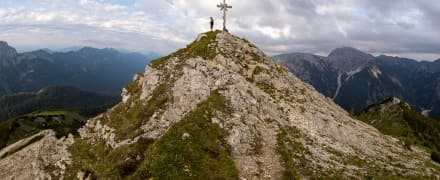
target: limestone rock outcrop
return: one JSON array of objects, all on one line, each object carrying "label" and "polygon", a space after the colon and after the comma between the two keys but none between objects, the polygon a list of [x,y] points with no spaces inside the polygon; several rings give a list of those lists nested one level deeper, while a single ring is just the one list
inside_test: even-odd
[{"label": "limestone rock outcrop", "polygon": [[[303,166],[297,172],[299,177],[313,177],[316,171],[328,175],[337,174],[347,177],[363,177],[369,175],[372,169],[406,176],[431,175],[438,174],[438,166],[433,164],[431,168],[422,165],[430,161],[427,155],[408,151],[395,139],[383,135],[371,126],[350,117],[350,115],[329,99],[318,93],[314,88],[295,77],[256,47],[245,40],[226,33],[216,33],[212,40],[207,34],[200,35],[194,43],[204,44],[207,48],[199,56],[192,56],[191,45],[185,50],[178,52],[153,63],[148,66],[143,77],[136,77],[134,84],[136,91],[124,90],[124,102],[128,108],[137,106],[137,102],[144,102],[147,107],[148,101],[157,96],[156,91],[165,83],[169,88],[164,91],[169,97],[165,105],[156,111],[139,127],[143,130],[137,135],[131,138],[116,140],[117,130],[102,131],[89,128],[84,133],[86,137],[94,136],[104,138],[111,148],[134,143],[140,138],[159,139],[174,125],[184,118],[189,113],[197,109],[199,105],[208,99],[213,91],[217,91],[227,99],[230,112],[211,119],[211,121],[227,131],[229,135],[226,140],[231,147],[231,156],[240,173],[240,177],[246,179],[277,179],[282,177],[288,162]],[[288,144],[304,148],[299,152],[290,151],[292,160],[287,160],[280,153],[281,144]],[[109,113],[90,121],[88,127],[110,118]],[[283,132],[287,134],[286,143],[280,142],[280,136]],[[100,129],[113,129],[104,123]]]},{"label": "limestone rock outcrop", "polygon": [[[32,136],[17,142],[5,148],[0,151],[0,179],[52,179],[53,176],[62,176],[64,173],[67,167],[71,162],[71,155],[67,148],[74,143],[74,139],[72,135],[59,139],[55,136],[55,132],[52,130],[46,130]],[[56,173],[51,171],[56,169]]]}]

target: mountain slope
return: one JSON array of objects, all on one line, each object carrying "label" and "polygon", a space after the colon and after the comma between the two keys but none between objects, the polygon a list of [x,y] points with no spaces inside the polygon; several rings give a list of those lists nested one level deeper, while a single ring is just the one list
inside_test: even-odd
[{"label": "mountain slope", "polygon": [[[280,55],[273,57],[280,63],[289,68],[289,70],[301,79],[313,85],[318,91],[331,98],[345,109],[353,113],[359,113],[369,105],[379,103],[390,97],[398,97],[404,100],[421,111],[430,112],[429,115],[435,117],[440,114],[440,87],[440,64],[437,62],[418,62],[414,60],[403,58],[384,56],[375,57],[352,48],[339,48],[331,52],[328,57],[320,57],[320,63],[304,63],[304,58],[300,56],[289,54]],[[304,57],[315,56],[306,53]],[[327,68],[323,69],[323,63]],[[317,78],[308,78],[310,77],[319,77]]]},{"label": "mountain slope", "polygon": [[308,54],[302,53],[294,53],[290,54],[285,54],[274,57],[281,64],[288,68],[290,72],[295,72],[295,75],[302,80],[309,83],[316,89],[323,94],[328,97],[333,97],[338,87],[338,85],[334,82],[338,81],[338,74],[335,69],[331,66],[325,57]]},{"label": "mountain slope", "polygon": [[81,49],[77,51],[72,51],[64,53],[59,52],[49,53],[43,50],[18,54],[13,47],[8,46],[6,42],[0,42],[0,96],[21,92],[35,92],[42,88],[50,86],[75,86],[85,90],[115,94],[119,94],[122,87],[131,81],[132,76],[136,73],[142,71],[145,66],[152,57],[148,57],[137,53],[122,53],[113,49],[98,49],[87,47]]},{"label": "mountain slope", "polygon": [[[337,105],[294,76],[249,42],[229,34],[217,31],[201,34],[192,44],[166,57],[153,61],[146,69],[145,74],[136,76],[135,81],[123,90],[123,102],[106,112],[88,121],[80,131],[81,138],[69,139],[56,143],[64,145],[53,155],[62,159],[46,158],[46,154],[40,154],[43,158],[31,160],[38,162],[38,167],[20,166],[20,159],[28,159],[32,155],[33,145],[0,161],[0,176],[26,178],[26,174],[19,174],[16,167],[37,173],[42,177],[90,178],[107,179],[202,179],[208,177],[215,179],[232,179],[333,178],[405,177],[438,178],[440,167],[432,162],[425,152],[413,152],[406,149],[393,138],[381,134],[374,128],[362,122],[353,119]],[[49,140],[44,138],[34,144],[47,144]],[[62,156],[68,150],[72,156]],[[46,148],[56,149],[53,145]]]},{"label": "mountain slope", "polygon": [[356,114],[366,107],[377,102],[380,102],[384,100],[384,98],[395,96],[402,97],[404,91],[402,86],[394,81],[394,79],[381,71],[376,65],[369,65],[353,73],[346,73],[349,75],[343,74],[342,77],[343,81],[336,96],[334,97],[334,101],[338,103],[342,107]]},{"label": "mountain slope", "polygon": [[405,90],[403,92],[403,96],[397,96],[399,97],[403,97],[405,101],[418,108],[422,110],[430,110],[433,117],[438,117],[434,114],[440,114],[440,109],[436,107],[440,100],[440,64],[435,62],[427,63],[429,62],[419,62],[409,59],[395,57],[383,56],[378,56],[377,59],[377,63],[380,68],[390,76],[395,78],[402,86]]},{"label": "mountain slope", "polygon": [[[36,112],[25,115],[5,121],[0,123],[0,150],[4,147],[12,144],[22,139],[29,137],[42,131],[48,129],[54,129],[58,138],[71,134],[78,135],[77,130],[84,125],[87,119],[86,117],[80,115],[76,112],[68,111],[44,111],[42,112]],[[7,154],[11,154],[11,152],[7,153],[0,154],[0,158],[4,158]]]},{"label": "mountain slope", "polygon": [[374,126],[385,134],[393,136],[400,139],[405,143],[405,146],[409,147],[413,145],[423,146],[430,149],[435,152],[440,150],[440,124],[437,120],[428,118],[413,109],[406,103],[396,98],[391,98],[379,104],[373,105],[366,109],[362,114],[358,116],[359,119]]}]

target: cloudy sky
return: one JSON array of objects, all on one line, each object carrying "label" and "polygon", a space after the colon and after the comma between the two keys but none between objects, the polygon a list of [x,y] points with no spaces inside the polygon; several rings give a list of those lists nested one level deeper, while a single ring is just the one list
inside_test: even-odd
[{"label": "cloudy sky", "polygon": [[[436,0],[227,0],[233,7],[229,14],[228,29],[234,34],[248,39],[271,55],[290,52],[305,52],[326,55],[334,48],[342,46],[351,46],[375,55],[382,54],[403,56],[424,60],[432,60],[440,58],[440,3]],[[215,6],[222,0],[0,0],[0,40],[6,41],[21,51],[43,48],[59,49],[76,46],[110,47],[147,53],[152,52],[166,54],[184,46],[191,41],[200,33],[209,30],[209,16],[216,18],[216,28],[220,28],[222,14]]]}]

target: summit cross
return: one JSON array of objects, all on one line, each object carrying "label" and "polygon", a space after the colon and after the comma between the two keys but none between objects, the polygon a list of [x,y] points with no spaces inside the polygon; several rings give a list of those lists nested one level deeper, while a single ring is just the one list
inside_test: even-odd
[{"label": "summit cross", "polygon": [[226,13],[228,10],[229,9],[233,7],[229,5],[226,2],[226,0],[223,0],[223,3],[222,3],[216,6],[221,9],[219,10],[222,11],[223,11],[223,30],[226,31],[227,31],[226,26]]}]

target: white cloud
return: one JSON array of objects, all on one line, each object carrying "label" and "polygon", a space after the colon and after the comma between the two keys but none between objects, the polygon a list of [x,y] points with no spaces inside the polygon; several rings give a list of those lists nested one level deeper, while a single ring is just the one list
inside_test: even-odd
[{"label": "white cloud", "polygon": [[[271,1],[263,0],[244,1],[240,0],[227,0],[233,7],[228,14],[228,29],[233,33],[251,40],[264,50],[271,54],[287,52],[309,52],[322,54],[340,46],[354,46],[360,49],[374,53],[410,54],[419,54],[425,58],[427,53],[432,57],[440,53],[439,33],[440,23],[436,18],[440,15],[440,6],[433,0],[410,1],[356,0],[275,0]],[[221,0],[129,0],[125,1],[89,0],[3,0],[0,4],[0,39],[9,41],[13,44],[23,45],[34,44],[60,46],[87,45],[102,46],[147,51],[156,51],[164,54],[184,46],[191,41],[200,33],[209,30],[209,17],[213,16],[216,20],[216,27],[221,29],[221,20],[222,14],[216,6]]]}]

